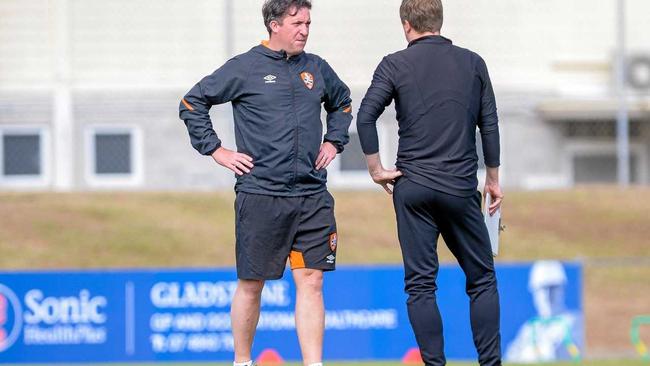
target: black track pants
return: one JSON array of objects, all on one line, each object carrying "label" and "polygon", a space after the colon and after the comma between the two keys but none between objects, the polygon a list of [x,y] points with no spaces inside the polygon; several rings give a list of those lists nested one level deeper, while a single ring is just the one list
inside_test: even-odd
[{"label": "black track pants", "polygon": [[404,177],[399,179],[394,190],[393,198],[397,219],[399,239],[405,268],[405,290],[408,295],[407,306],[410,321],[424,361],[427,366],[446,365],[441,317],[436,302],[436,280],[439,266],[437,252],[437,240],[440,233],[466,275],[466,289],[470,302],[470,317],[474,343],[478,352],[480,365],[501,365],[500,338],[499,325],[500,319],[498,294],[492,254],[488,234],[481,211],[481,192],[469,197],[460,197],[448,194],[414,183]]}]

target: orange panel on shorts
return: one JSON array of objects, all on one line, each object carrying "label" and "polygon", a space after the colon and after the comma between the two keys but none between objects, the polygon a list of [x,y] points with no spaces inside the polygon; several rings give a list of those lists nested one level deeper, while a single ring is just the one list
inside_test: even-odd
[{"label": "orange panel on shorts", "polygon": [[305,268],[305,265],[304,258],[301,252],[295,251],[291,251],[289,256],[291,269]]}]

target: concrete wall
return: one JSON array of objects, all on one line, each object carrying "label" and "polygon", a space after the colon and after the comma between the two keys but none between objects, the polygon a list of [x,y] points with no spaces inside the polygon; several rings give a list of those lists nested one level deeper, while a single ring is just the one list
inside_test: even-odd
[{"label": "concrete wall", "polygon": [[[65,190],[106,189],[206,189],[231,187],[233,176],[208,158],[200,156],[191,148],[182,122],[177,117],[178,99],[198,80],[235,54],[245,52],[268,36],[262,23],[260,0],[203,0],[187,1],[155,0],[2,0],[0,4],[0,125],[46,126],[53,149],[47,158],[53,174],[40,188]],[[458,0],[446,1],[443,33],[458,45],[479,52],[487,62],[496,91],[501,120],[504,185],[526,189],[569,185],[565,166],[568,141],[554,124],[537,111],[540,103],[551,100],[611,100],[614,94],[610,63],[615,45],[615,1],[562,0]],[[324,56],[353,91],[355,111],[382,56],[406,47],[398,15],[399,1],[389,0],[364,1],[314,0],[310,41],[306,50]],[[142,178],[137,184],[101,187],[88,181],[86,131],[97,126],[130,126],[140,131],[142,142]],[[627,0],[629,51],[650,53],[647,35],[650,30],[650,3],[643,0]],[[394,162],[397,141],[393,107],[389,107],[380,124],[386,164]],[[216,106],[212,113],[215,127],[227,146],[234,147],[232,119],[229,106]],[[336,162],[329,172],[334,186],[372,186],[365,173],[338,172]],[[648,147],[650,138],[647,125],[637,142]],[[648,110],[641,114],[644,121],[650,121]],[[647,92],[638,98],[648,100]]]}]

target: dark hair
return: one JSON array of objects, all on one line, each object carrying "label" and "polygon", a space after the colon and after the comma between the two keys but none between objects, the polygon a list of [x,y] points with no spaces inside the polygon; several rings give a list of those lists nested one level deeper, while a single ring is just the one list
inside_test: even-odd
[{"label": "dark hair", "polygon": [[263,5],[262,10],[263,20],[269,34],[271,34],[270,22],[275,21],[282,23],[282,19],[287,15],[296,15],[294,14],[288,14],[293,8],[296,12],[303,8],[311,9],[312,5],[310,0],[266,0]]},{"label": "dark hair", "polygon": [[443,8],[441,0],[403,0],[400,9],[400,15],[402,22],[408,21],[415,31],[420,33],[427,32],[435,32],[440,31],[443,23]]}]

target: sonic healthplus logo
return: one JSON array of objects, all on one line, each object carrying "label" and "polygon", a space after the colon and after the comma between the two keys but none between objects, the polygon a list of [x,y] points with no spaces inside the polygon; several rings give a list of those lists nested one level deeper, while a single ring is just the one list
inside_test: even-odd
[{"label": "sonic healthplus logo", "polygon": [[13,291],[4,285],[0,283],[0,353],[2,353],[13,345],[18,337],[22,326],[22,317],[21,319],[22,310],[20,302],[18,298]]}]

